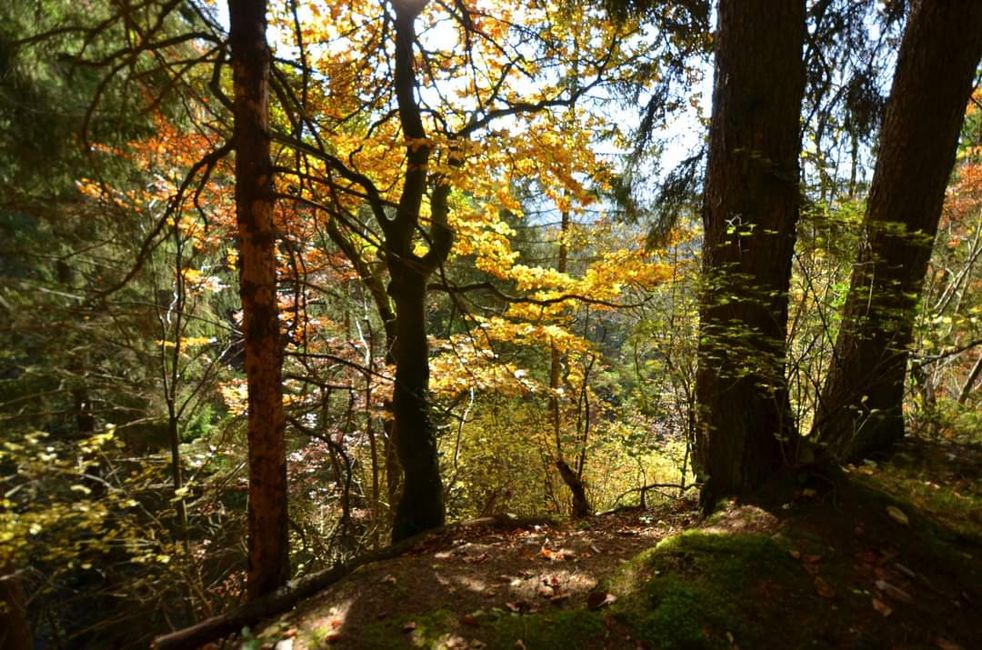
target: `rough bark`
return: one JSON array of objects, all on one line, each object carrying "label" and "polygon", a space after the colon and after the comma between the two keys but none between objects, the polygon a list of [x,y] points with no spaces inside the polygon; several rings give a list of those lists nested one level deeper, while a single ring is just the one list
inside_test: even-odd
[{"label": "rough bark", "polygon": [[239,246],[240,282],[248,391],[249,491],[248,521],[249,541],[247,588],[250,601],[271,592],[289,579],[286,471],[281,375],[282,357],[277,309],[275,239],[273,221],[272,167],[268,127],[269,71],[271,56],[266,40],[266,0],[229,0],[230,36],[234,90],[234,131],[236,188],[235,195]]},{"label": "rough bark", "polygon": [[434,178],[430,197],[431,225],[428,240],[429,249],[422,257],[414,252],[414,237],[419,226],[422,201],[427,185],[428,164],[432,147],[428,140],[416,94],[418,83],[414,62],[415,22],[426,1],[392,3],[395,14],[395,55],[394,84],[401,126],[407,142],[404,181],[395,218],[380,220],[385,236],[384,254],[390,275],[388,291],[394,302],[396,339],[393,352],[396,362],[396,377],[393,400],[393,433],[398,458],[404,473],[402,490],[395,514],[392,537],[394,542],[444,524],[445,512],[435,432],[430,416],[428,396],[429,372],[425,309],[428,276],[445,261],[452,244],[452,231],[447,224],[449,187],[439,176]]},{"label": "rough bark", "polygon": [[794,435],[788,402],[785,368],[788,292],[799,207],[799,119],[804,83],[802,49],[805,30],[804,0],[720,0],[716,48],[716,74],[703,214],[705,228],[699,362],[696,386],[699,420],[696,452],[707,506],[723,495],[752,491],[782,467],[784,442]]},{"label": "rough bark", "polygon": [[429,411],[428,389],[429,381],[429,365],[425,315],[425,276],[420,270],[393,260],[390,264],[392,276],[389,291],[396,303],[397,318],[396,373],[393,401],[394,432],[397,454],[403,470],[403,491],[396,510],[393,528],[393,540],[400,540],[443,524],[445,518],[442,483],[440,475],[435,432]]},{"label": "rough bark", "polygon": [[572,514],[574,518],[584,518],[593,513],[586,495],[585,484],[580,475],[571,468],[565,461],[560,459],[555,464],[564,482],[570,490],[572,495]]},{"label": "rough bark", "polygon": [[892,90],[880,136],[880,148],[869,197],[861,247],[853,272],[829,374],[823,388],[814,428],[829,454],[838,460],[851,460],[886,450],[904,436],[902,407],[908,352],[916,310],[942,209],[944,192],[955,158],[959,132],[982,50],[982,3],[977,0],[918,1],[913,7],[900,51]]}]

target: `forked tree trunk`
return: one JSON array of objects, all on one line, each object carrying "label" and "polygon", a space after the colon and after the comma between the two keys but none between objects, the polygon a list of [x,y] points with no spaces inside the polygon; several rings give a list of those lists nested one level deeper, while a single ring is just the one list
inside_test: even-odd
[{"label": "forked tree trunk", "polygon": [[[396,376],[393,400],[393,433],[398,458],[403,470],[403,484],[393,523],[393,542],[444,524],[445,512],[435,431],[429,413],[429,366],[425,306],[428,278],[446,259],[452,246],[453,233],[448,224],[449,185],[439,175],[435,175],[429,201],[431,222],[427,240],[430,249],[420,257],[414,250],[423,197],[428,184],[428,167],[431,149],[422,120],[423,113],[417,99],[418,82],[415,69],[414,50],[416,40],[415,21],[427,1],[390,3],[394,9],[395,49],[394,85],[402,130],[407,142],[404,181],[395,218],[376,215],[385,234],[384,253],[390,276],[388,292],[396,306],[394,354],[396,362]],[[448,165],[458,164],[451,149]]]},{"label": "forked tree trunk", "polygon": [[705,231],[699,357],[696,390],[699,415],[696,456],[704,483],[704,505],[711,506],[721,495],[745,493],[754,489],[782,468],[784,443],[794,434],[788,399],[785,370],[788,293],[799,206],[799,119],[804,83],[802,47],[805,33],[804,0],[720,0],[716,49],[716,72],[703,217]]},{"label": "forked tree trunk", "polygon": [[289,578],[287,496],[284,431],[285,427],[281,381],[282,357],[277,308],[275,239],[273,223],[273,195],[268,116],[270,52],[266,40],[266,0],[229,0],[230,36],[234,90],[234,131],[236,188],[235,193],[239,245],[240,281],[245,349],[245,367],[248,384],[249,499],[248,512],[248,597],[253,600],[282,586]]},{"label": "forked tree trunk", "polygon": [[815,433],[836,460],[851,460],[885,450],[904,436],[902,406],[908,353],[916,311],[942,208],[944,193],[955,158],[959,132],[982,50],[982,3],[978,0],[921,0],[914,5],[902,43],[892,90],[880,136],[880,149],[869,197],[862,243],[854,269],[830,368],[816,415]]},{"label": "forked tree trunk", "polygon": [[572,495],[572,516],[577,519],[589,516],[592,512],[589,502],[586,495],[586,488],[585,483],[579,474],[572,469],[565,461],[560,459],[556,461],[555,465],[560,474],[561,478],[570,490]]}]

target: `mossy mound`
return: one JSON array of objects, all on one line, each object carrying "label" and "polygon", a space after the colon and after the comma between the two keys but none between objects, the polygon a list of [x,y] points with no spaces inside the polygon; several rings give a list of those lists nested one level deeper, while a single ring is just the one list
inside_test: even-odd
[{"label": "mossy mound", "polygon": [[[773,620],[784,615],[774,602],[792,602],[813,591],[809,577],[789,554],[788,544],[782,539],[756,533],[746,534],[711,533],[696,530],[668,538],[627,565],[621,574],[611,581],[611,589],[624,595],[613,610],[618,620],[631,628],[639,639],[655,648],[674,649],[750,647],[774,645],[767,636]],[[798,647],[795,639],[786,639],[790,647]]]}]

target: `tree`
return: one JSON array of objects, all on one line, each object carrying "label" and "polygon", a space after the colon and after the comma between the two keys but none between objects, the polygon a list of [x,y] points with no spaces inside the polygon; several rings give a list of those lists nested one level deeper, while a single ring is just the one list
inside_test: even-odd
[{"label": "tree", "polygon": [[[359,275],[388,273],[386,292],[379,300],[376,281],[369,289],[386,326],[395,334],[389,352],[395,363],[392,435],[405,476],[392,534],[397,540],[443,523],[443,491],[435,425],[430,416],[427,293],[434,287],[451,294],[454,302],[464,292],[489,290],[487,285],[455,287],[444,268],[455,232],[462,244],[457,252],[481,257],[481,270],[493,274],[513,260],[498,210],[514,202],[510,194],[511,178],[538,173],[549,177],[547,194],[555,200],[563,187],[575,194],[587,194],[573,175],[593,156],[571,156],[575,138],[561,136],[553,112],[570,106],[599,86],[614,83],[616,71],[624,69],[626,30],[606,29],[579,51],[569,51],[566,36],[577,24],[567,12],[547,1],[524,9],[542,17],[526,26],[508,5],[494,16],[461,4],[396,1],[380,4],[348,5],[327,23],[302,25],[293,19],[303,71],[296,80],[281,70],[273,80],[291,130],[276,139],[297,152],[297,170],[288,177],[294,191],[282,194],[325,213],[343,237],[330,237],[347,256],[353,250],[352,264]],[[460,48],[436,49],[425,27],[433,21],[453,26]],[[304,43],[335,38],[346,43],[344,50],[305,48]],[[570,59],[577,59],[582,80],[572,85],[556,68],[572,67]],[[527,285],[544,288],[543,275],[526,268]],[[352,49],[366,62],[358,74],[351,74]],[[326,85],[320,86],[319,65],[332,71]],[[587,123],[577,137],[592,131]],[[320,136],[332,132],[330,143]]]},{"label": "tree", "polygon": [[426,2],[394,1],[396,39],[394,84],[401,126],[407,142],[406,152],[407,164],[395,218],[381,222],[386,242],[385,259],[390,275],[388,291],[396,306],[396,376],[392,407],[395,418],[395,442],[399,460],[404,472],[403,492],[396,510],[392,538],[398,540],[443,524],[445,515],[435,433],[429,414],[428,394],[429,368],[425,307],[427,278],[447,259],[452,243],[452,232],[447,224],[450,186],[437,177],[431,196],[431,224],[429,249],[423,256],[414,253],[414,235],[419,223],[421,207],[427,185],[427,166],[432,148],[428,143],[420,106],[416,98],[417,85],[414,56],[415,21]]},{"label": "tree", "polygon": [[785,444],[794,433],[788,405],[785,371],[788,292],[799,207],[799,119],[804,83],[802,48],[805,34],[804,3],[799,0],[722,0],[719,7],[715,86],[703,209],[704,237],[700,344],[696,391],[699,409],[699,427],[696,451],[700,469],[706,480],[703,499],[710,507],[720,495],[749,492],[779,470],[784,460]]},{"label": "tree", "polygon": [[276,240],[273,221],[273,167],[270,155],[270,140],[268,116],[270,53],[266,40],[266,0],[231,0],[229,4],[230,32],[234,93],[235,194],[246,371],[248,386],[249,495],[248,517],[249,546],[247,591],[252,600],[286,583],[289,576],[287,490],[284,430],[285,424],[282,395],[282,346],[279,328],[276,285]]},{"label": "tree", "polygon": [[916,311],[940,217],[945,189],[954,161],[960,127],[982,51],[982,4],[971,0],[956,0],[948,2],[915,2],[906,29],[880,138],[880,149],[869,197],[859,254],[854,268],[829,373],[822,390],[813,430],[836,459],[854,459],[887,449],[904,436],[902,405],[908,353]]}]

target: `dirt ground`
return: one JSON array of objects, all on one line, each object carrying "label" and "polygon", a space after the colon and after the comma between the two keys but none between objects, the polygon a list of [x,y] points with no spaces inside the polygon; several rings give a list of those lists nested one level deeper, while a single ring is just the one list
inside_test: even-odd
[{"label": "dirt ground", "polygon": [[[458,526],[427,536],[402,557],[366,566],[236,643],[243,647],[294,650],[310,648],[665,648],[866,648],[966,650],[982,647],[982,554],[976,450],[927,448],[911,449],[887,466],[864,465],[833,479],[821,478],[755,503],[729,503],[708,519],[701,518],[693,500],[670,500],[646,510],[626,510],[568,523],[501,523]],[[680,640],[650,631],[686,626],[705,603],[718,603],[728,618],[710,611],[695,623],[696,635]],[[741,540],[774,542],[773,556],[742,556]],[[671,538],[693,542],[671,550],[658,542]],[[927,467],[910,459],[935,458],[945,469]],[[689,612],[670,610],[676,602],[690,603]]]}]

